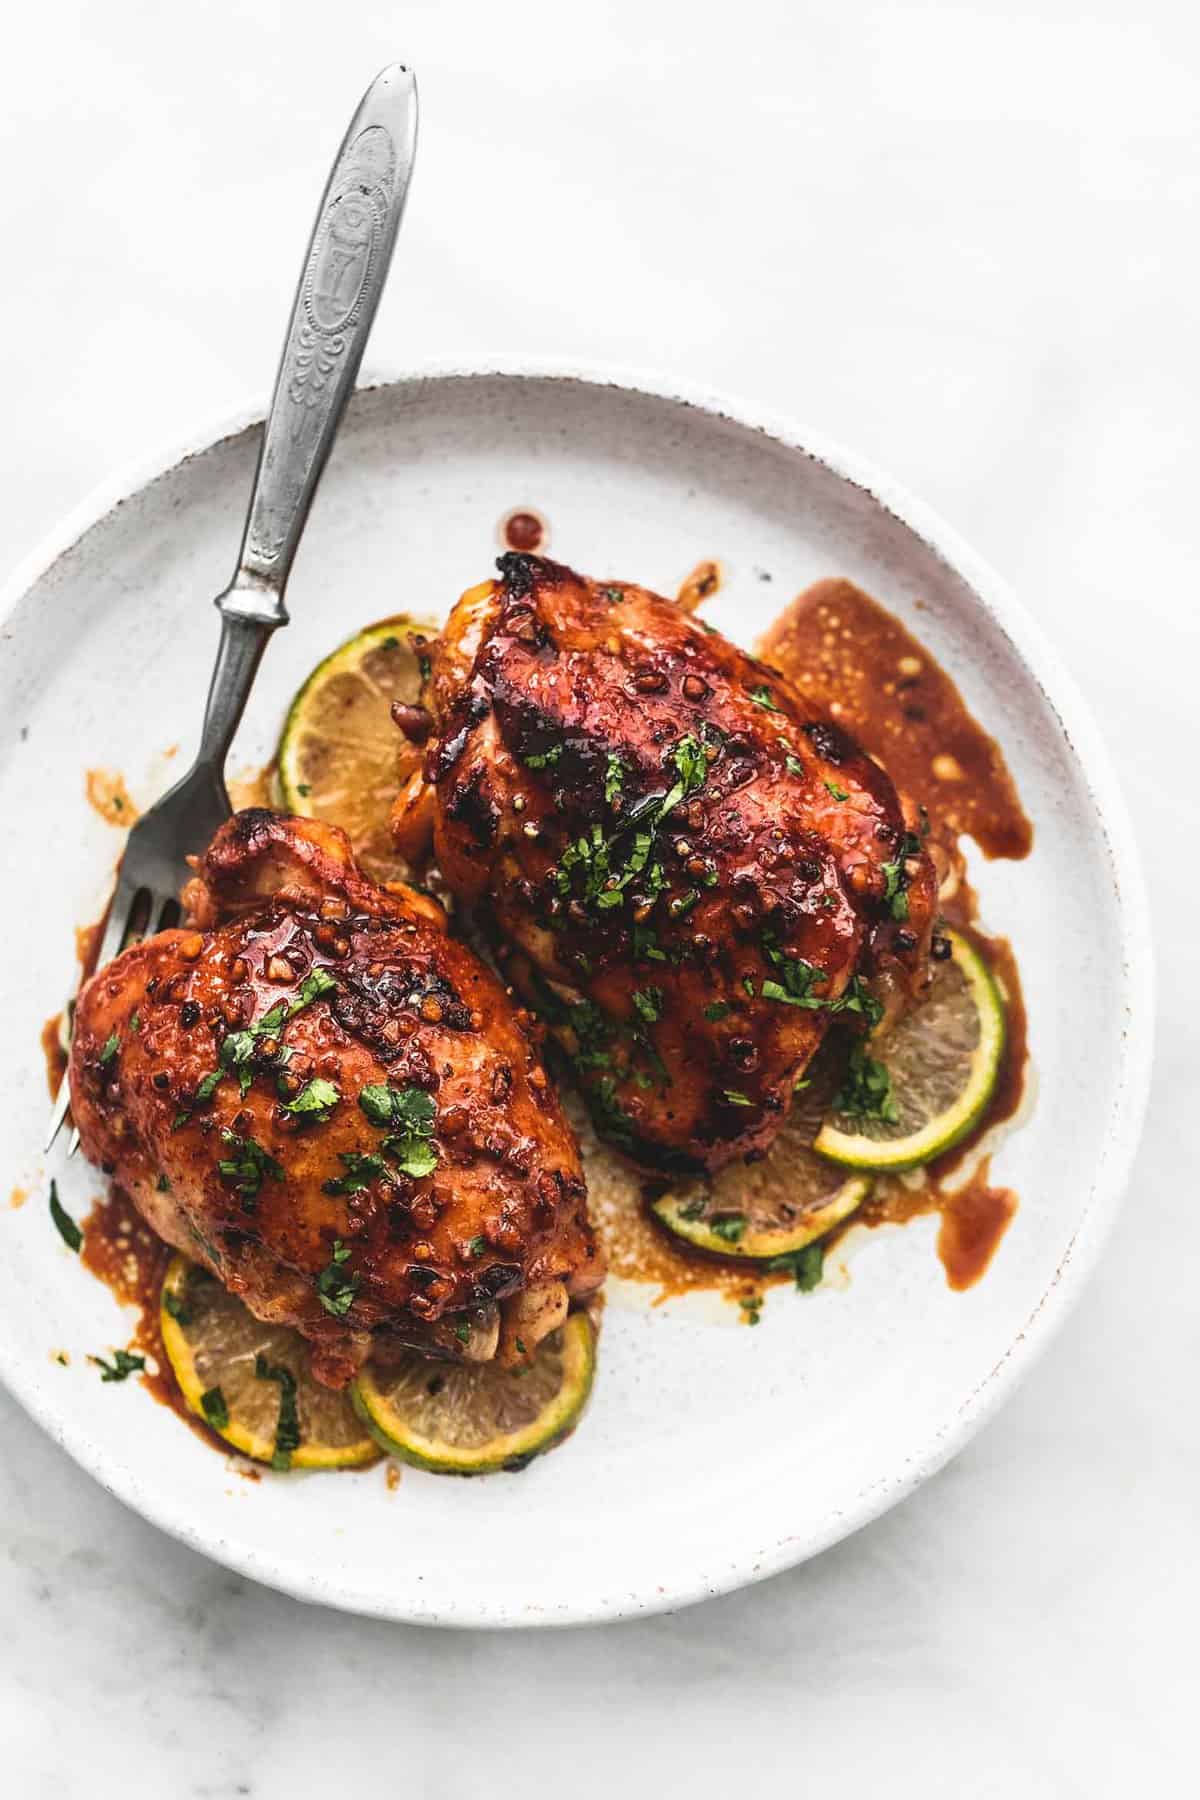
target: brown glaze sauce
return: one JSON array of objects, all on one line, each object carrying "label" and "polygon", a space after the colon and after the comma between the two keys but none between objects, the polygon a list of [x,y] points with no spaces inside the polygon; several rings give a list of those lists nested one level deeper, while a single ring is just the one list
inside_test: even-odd
[{"label": "brown glaze sauce", "polygon": [[137,1322],[126,1348],[146,1356],[148,1366],[137,1379],[159,1402],[172,1408],[202,1440],[227,1454],[230,1447],[187,1407],[163,1345],[159,1325],[159,1293],[164,1272],[173,1252],[144,1222],[126,1193],[112,1183],[106,1198],[98,1198],[81,1224],[84,1240],[80,1258],[86,1268],[107,1286],[121,1305],[137,1308]]},{"label": "brown glaze sauce", "polygon": [[[989,857],[1024,858],[1032,846],[1032,830],[999,747],[971,717],[955,684],[911,633],[869,596],[844,580],[826,580],[803,592],[766,631],[757,652],[884,763],[898,788],[926,807],[942,888],[942,915],[977,942],[1005,993],[1008,1037],[1001,1072],[988,1111],[967,1140],[927,1167],[918,1185],[883,1176],[867,1202],[828,1243],[858,1225],[898,1224],[933,1212],[939,1216],[937,1248],[950,1288],[964,1291],[983,1276],[1017,1208],[1017,1196],[989,1184],[989,1156],[979,1154],[984,1139],[1016,1114],[1023,1096],[1027,1061],[1025,1011],[1018,970],[1008,942],[980,932],[959,838],[969,834]],[[695,1290],[714,1291],[741,1308],[744,1321],[756,1324],[763,1288],[792,1280],[685,1250],[647,1213],[645,1179],[597,1137],[574,1096],[568,1095],[568,1109],[580,1137],[589,1183],[591,1213],[614,1276],[658,1288],[653,1304]],[[84,1220],[84,1265],[140,1314],[131,1346],[154,1361],[142,1384],[223,1454],[229,1447],[187,1408],[163,1350],[158,1321],[158,1289],[171,1252],[142,1221],[126,1195],[116,1188]],[[119,778],[91,771],[87,789],[92,804],[114,823],[130,824],[137,815]],[[501,521],[502,540],[512,549],[535,550],[545,543],[546,524],[533,510],[521,507]],[[269,764],[228,783],[235,808],[274,804],[274,767]],[[679,603],[690,612],[719,588],[721,565],[711,560],[699,563],[680,588]],[[57,1014],[43,1028],[42,1042],[52,1094],[65,1070]],[[76,934],[81,969],[90,974],[102,930],[103,921]]]},{"label": "brown glaze sauce", "polygon": [[702,603],[713,596],[720,589],[722,578],[721,566],[717,561],[709,559],[698,563],[681,585],[676,596],[677,603],[682,610],[690,614],[697,610]]},{"label": "brown glaze sauce", "polygon": [[501,520],[498,534],[501,542],[506,549],[518,552],[533,553],[544,549],[549,539],[548,525],[541,514],[529,507],[521,507],[511,511]]},{"label": "brown glaze sauce", "polygon": [[86,791],[88,802],[96,813],[109,824],[120,827],[129,827],[138,819],[139,812],[128,792],[123,776],[118,772],[101,769],[91,769],[86,772]]}]

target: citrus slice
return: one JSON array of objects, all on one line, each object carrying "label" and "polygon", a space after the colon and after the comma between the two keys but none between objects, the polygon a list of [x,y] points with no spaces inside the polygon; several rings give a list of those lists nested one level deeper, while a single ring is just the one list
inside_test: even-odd
[{"label": "citrus slice", "polygon": [[1005,1040],[1004,1003],[985,962],[964,934],[947,928],[941,933],[950,943],[950,957],[935,964],[930,994],[901,1018],[878,1043],[868,1041],[862,1052],[867,1083],[846,1084],[858,1087],[858,1104],[839,1108],[838,1095],[814,1142],[814,1149],[834,1162],[855,1169],[900,1171],[920,1166],[958,1143],[980,1119],[994,1091]]},{"label": "citrus slice", "polygon": [[380,1446],[391,1454],[426,1470],[464,1475],[521,1469],[534,1457],[562,1441],[576,1424],[591,1390],[595,1364],[595,1331],[586,1312],[576,1312],[536,1347],[527,1365],[507,1368],[493,1363],[436,1364],[414,1352],[393,1368],[362,1371],[350,1389],[354,1406]]},{"label": "citrus slice", "polygon": [[826,1235],[861,1206],[873,1186],[868,1175],[839,1176],[810,1146],[837,1083],[836,1064],[823,1051],[796,1095],[789,1116],[766,1158],[754,1164],[729,1166],[712,1178],[698,1180],[665,1194],[651,1204],[654,1215],[671,1233],[707,1253],[759,1264],[797,1252]]},{"label": "citrus slice", "polygon": [[177,1254],[168,1266],[161,1289],[160,1324],[164,1347],[188,1407],[242,1454],[278,1468],[325,1469],[362,1465],[378,1459],[378,1446],[362,1426],[346,1394],[324,1386],[312,1376],[307,1341],[290,1327],[262,1323],[210,1273]]},{"label": "citrus slice", "polygon": [[321,662],[298,692],[286,718],[278,749],[278,776],[284,805],[294,814],[326,820],[346,830],[363,869],[376,881],[404,879],[408,870],[393,845],[389,825],[390,808],[400,785],[400,765],[406,747],[389,711],[393,702],[416,703],[422,686],[421,654],[412,639],[435,635],[434,628],[399,615],[364,629]]}]

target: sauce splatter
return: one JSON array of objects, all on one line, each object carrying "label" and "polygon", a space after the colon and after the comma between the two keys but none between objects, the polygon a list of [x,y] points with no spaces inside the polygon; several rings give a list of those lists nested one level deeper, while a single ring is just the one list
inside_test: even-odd
[{"label": "sauce splatter", "polygon": [[884,765],[898,789],[924,804],[936,826],[950,839],[970,834],[989,858],[1025,858],[1032,846],[1032,830],[1000,748],[970,714],[956,685],[919,641],[874,599],[846,580],[834,579],[817,582],[788,606],[761,638],[757,654],[781,671],[805,697],[840,724]]},{"label": "sauce splatter", "polygon": [[96,813],[109,824],[120,827],[129,827],[137,820],[139,813],[127,790],[123,776],[118,772],[101,769],[91,769],[86,772],[86,791],[88,802]]},{"label": "sauce splatter", "polygon": [[678,606],[686,613],[692,613],[706,600],[719,590],[722,578],[721,565],[713,559],[699,562],[680,586],[676,598]]},{"label": "sauce splatter", "polygon": [[17,1210],[24,1206],[29,1197],[28,1190],[19,1186],[14,1186],[10,1194],[9,1206],[13,1210]]},{"label": "sauce splatter", "polygon": [[171,1408],[202,1440],[226,1454],[230,1447],[187,1407],[163,1345],[159,1325],[159,1295],[164,1272],[173,1252],[144,1222],[129,1196],[114,1184],[105,1198],[97,1199],[82,1223],[84,1241],[80,1258],[87,1270],[108,1287],[120,1304],[138,1309],[138,1318],[127,1347],[147,1357],[147,1367],[138,1378],[157,1401]]},{"label": "sauce splatter", "polygon": [[500,540],[504,547],[517,552],[534,553],[544,549],[549,540],[549,528],[543,516],[531,508],[523,507],[511,511],[502,519],[499,529]]}]

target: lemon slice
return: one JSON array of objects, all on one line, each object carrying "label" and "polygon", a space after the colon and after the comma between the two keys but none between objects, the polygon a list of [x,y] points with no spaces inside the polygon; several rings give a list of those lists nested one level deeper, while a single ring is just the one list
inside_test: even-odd
[{"label": "lemon slice", "polygon": [[[835,1162],[855,1169],[901,1171],[919,1166],[957,1144],[980,1119],[994,1091],[1005,1041],[1004,1003],[985,962],[966,937],[953,930],[943,930],[952,950],[948,959],[935,964],[933,983],[927,998],[904,1015],[879,1043],[868,1042],[863,1051],[876,1073],[875,1093],[890,1092],[889,1116],[877,1116],[878,1100],[870,1113],[832,1107],[813,1144],[817,1152]],[[887,1082],[877,1071],[886,1070]]]},{"label": "lemon slice", "polygon": [[789,1117],[767,1156],[761,1162],[727,1167],[713,1178],[696,1180],[653,1201],[652,1211],[663,1226],[694,1247],[711,1254],[758,1263],[793,1254],[820,1239],[860,1207],[872,1188],[870,1176],[839,1177],[810,1145],[838,1082],[836,1066],[828,1053],[822,1052],[795,1098]]},{"label": "lemon slice", "polygon": [[400,784],[400,764],[406,747],[389,711],[394,701],[416,703],[422,686],[421,655],[411,639],[435,635],[435,629],[399,615],[364,629],[319,664],[295,697],[284,724],[277,755],[279,782],[284,804],[293,813],[334,823],[347,831],[361,866],[376,881],[404,879],[408,870],[392,843],[388,816]]},{"label": "lemon slice", "polygon": [[376,1460],[380,1452],[373,1438],[365,1433],[346,1394],[326,1388],[311,1375],[307,1340],[289,1327],[264,1323],[207,1271],[176,1254],[166,1272],[161,1290],[160,1323],[164,1347],[188,1407],[243,1455],[278,1468],[327,1469],[362,1465]]},{"label": "lemon slice", "polygon": [[509,1369],[493,1363],[437,1364],[413,1352],[394,1368],[362,1371],[350,1389],[355,1408],[382,1448],[410,1463],[435,1472],[469,1475],[522,1468],[534,1457],[562,1441],[578,1421],[591,1389],[595,1364],[595,1332],[587,1313],[577,1311],[536,1347],[527,1365]]}]

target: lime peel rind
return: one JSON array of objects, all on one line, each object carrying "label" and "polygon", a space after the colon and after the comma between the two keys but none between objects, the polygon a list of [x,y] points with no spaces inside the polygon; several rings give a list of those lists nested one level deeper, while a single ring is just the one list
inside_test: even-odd
[{"label": "lime peel rind", "polygon": [[[998,986],[983,959],[962,933],[946,930],[953,960],[962,974],[975,1005],[980,1035],[973,1049],[966,1076],[956,1101],[916,1132],[892,1140],[844,1131],[827,1118],[814,1141],[813,1150],[838,1166],[878,1173],[901,1173],[921,1166],[959,1144],[984,1114],[994,1091],[1006,1040],[1004,1007]],[[873,1052],[887,1063],[886,1042]]]}]

